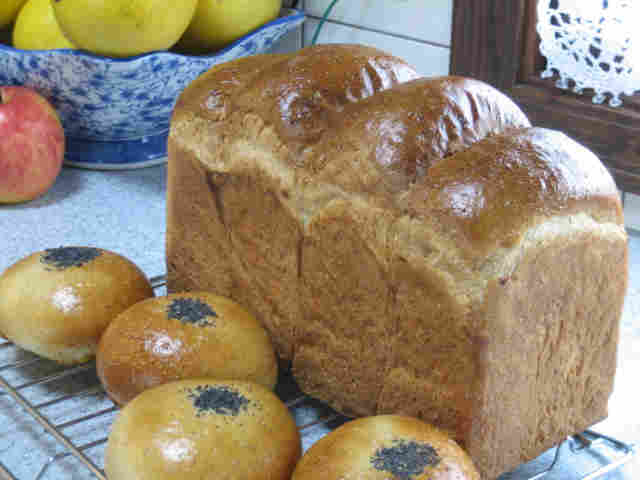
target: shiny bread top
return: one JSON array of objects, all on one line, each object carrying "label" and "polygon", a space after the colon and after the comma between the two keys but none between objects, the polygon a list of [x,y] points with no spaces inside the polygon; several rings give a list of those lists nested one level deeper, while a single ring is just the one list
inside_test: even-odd
[{"label": "shiny bread top", "polygon": [[[345,44],[323,44],[284,55],[258,55],[219,65],[197,79],[179,98],[172,121],[172,140],[210,150],[219,149],[225,172],[233,172],[234,156],[223,151],[235,139],[261,135],[262,129],[271,128],[275,134],[259,140],[293,173],[294,190],[328,189],[366,198],[373,206],[391,210],[395,216],[407,216],[432,223],[435,230],[452,239],[469,254],[489,255],[495,248],[512,246],[526,230],[549,216],[584,211],[599,221],[623,224],[620,196],[611,176],[594,154],[560,132],[533,127],[518,106],[498,90],[478,80],[451,76],[428,78],[420,77],[406,62],[371,47]],[[305,194],[299,194],[289,201],[304,202]],[[250,133],[257,117],[261,126]],[[206,138],[216,136],[215,143]]]}]

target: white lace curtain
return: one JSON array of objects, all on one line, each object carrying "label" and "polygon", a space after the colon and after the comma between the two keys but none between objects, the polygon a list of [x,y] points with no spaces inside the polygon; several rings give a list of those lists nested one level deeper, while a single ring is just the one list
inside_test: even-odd
[{"label": "white lace curtain", "polygon": [[541,39],[540,50],[547,60],[547,68],[542,74],[543,79],[558,74],[557,86],[564,89],[571,89],[577,93],[583,93],[584,89],[590,88],[595,92],[592,99],[594,103],[602,103],[608,100],[608,104],[613,107],[621,106],[624,95],[631,95],[640,90],[640,0],[538,0],[538,20],[537,29]]}]

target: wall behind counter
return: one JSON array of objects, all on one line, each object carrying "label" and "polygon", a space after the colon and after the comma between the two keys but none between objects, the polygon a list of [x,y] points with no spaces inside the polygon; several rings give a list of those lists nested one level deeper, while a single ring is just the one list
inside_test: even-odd
[{"label": "wall behind counter", "polygon": [[[453,0],[339,0],[332,10],[328,20],[323,26],[317,41],[319,43],[361,43],[377,47],[406,60],[422,74],[428,76],[446,75],[449,71],[452,15]],[[301,29],[291,33],[277,45],[276,51],[283,52],[294,50],[311,44],[316,29],[331,0],[298,0],[297,7],[305,11],[307,20]]]}]

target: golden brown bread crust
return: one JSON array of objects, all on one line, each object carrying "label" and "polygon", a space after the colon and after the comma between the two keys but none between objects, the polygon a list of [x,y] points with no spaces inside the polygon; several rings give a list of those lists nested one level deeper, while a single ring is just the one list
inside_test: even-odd
[{"label": "golden brown bread crust", "polygon": [[109,480],[140,480],[144,479],[163,480],[199,480],[210,478],[225,480],[289,480],[295,466],[301,455],[301,441],[295,422],[287,408],[274,393],[262,386],[251,382],[223,381],[206,378],[176,381],[147,390],[131,401],[121,410],[112,427],[105,452],[105,471]]},{"label": "golden brown bread crust", "polygon": [[501,248],[513,248],[522,238],[522,233],[535,226],[545,217],[586,213],[599,222],[623,225],[622,211],[616,187],[605,168],[594,154],[559,132],[538,128],[526,128],[484,139],[430,169],[429,174],[419,181],[407,196],[407,209],[409,216],[415,218],[438,217],[437,228],[438,234],[452,238],[467,261],[481,262]]},{"label": "golden brown bread crust", "polygon": [[328,118],[332,111],[340,111],[345,105],[371,96],[395,84],[420,77],[415,70],[403,61],[373,48],[354,45],[319,45],[314,48],[304,50],[298,55],[259,55],[220,65],[203,75],[193,83],[194,87],[180,96],[177,110],[196,111],[205,118],[216,121],[224,120],[232,111],[239,109],[256,112],[275,126],[279,135],[291,144],[298,142],[302,144],[316,140],[326,130]]},{"label": "golden brown bread crust", "polygon": [[[175,109],[169,140],[167,259],[170,290],[208,289],[232,298],[251,309],[268,328],[280,356],[290,362],[302,389],[350,415],[408,412],[443,428],[468,448],[484,478],[495,477],[606,415],[606,400],[612,388],[617,328],[627,282],[627,247],[619,196],[612,178],[594,155],[561,133],[531,127],[523,114],[508,98],[481,82],[455,77],[411,79],[358,100],[346,95],[361,69],[357,61],[351,75],[344,73],[355,50],[369,55],[371,49],[334,45],[321,47],[342,59],[331,89],[308,108],[313,135],[281,127],[282,109],[297,84],[334,73],[325,64],[314,70],[315,47],[287,56],[248,59],[214,69],[188,88]],[[263,95],[253,83],[243,84],[241,72],[266,64],[264,75],[287,95]],[[234,71],[233,94],[215,104],[225,115],[212,118],[206,106],[210,92],[226,89],[227,70]],[[297,77],[286,75],[299,61],[306,67]],[[535,334],[527,349],[519,348]],[[584,297],[581,292],[604,292]]]},{"label": "golden brown bread crust", "polygon": [[93,358],[101,335],[109,323],[120,313],[130,306],[146,298],[153,297],[151,284],[142,271],[130,260],[114,252],[92,247],[71,247],[49,249],[31,254],[12,265],[0,277],[0,328],[9,339],[21,347],[44,357],[66,364],[83,363]]},{"label": "golden brown bread crust", "polygon": [[479,480],[480,476],[467,453],[445,434],[437,429],[413,417],[397,415],[379,415],[349,421],[331,432],[312,445],[297,465],[291,480],[328,480],[351,479],[384,480],[391,478],[418,480]]},{"label": "golden brown bread crust", "polygon": [[132,306],[116,317],[110,324],[100,339],[96,355],[97,373],[108,394],[121,406],[145,390],[175,380],[203,377],[212,377],[221,379],[253,381],[273,390],[277,379],[278,367],[274,349],[264,328],[247,310],[231,300],[206,292],[186,292],[148,299]]}]

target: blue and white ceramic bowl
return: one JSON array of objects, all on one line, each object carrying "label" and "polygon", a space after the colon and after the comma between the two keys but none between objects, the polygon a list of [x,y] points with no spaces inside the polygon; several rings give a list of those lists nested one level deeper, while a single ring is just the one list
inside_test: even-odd
[{"label": "blue and white ceramic bowl", "polygon": [[215,65],[238,58],[267,51],[283,35],[304,22],[304,14],[294,9],[283,9],[280,17],[241,38],[222,50],[210,55],[192,56],[163,51],[122,59],[103,57],[76,50],[53,50],[27,51],[0,44],[0,85],[22,85],[32,87],[50,100],[59,113],[66,135],[66,164],[88,168],[103,169],[137,168],[165,162],[167,153],[166,147],[170,116],[175,103],[182,90],[198,76]]}]

